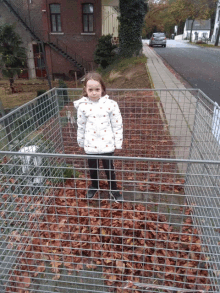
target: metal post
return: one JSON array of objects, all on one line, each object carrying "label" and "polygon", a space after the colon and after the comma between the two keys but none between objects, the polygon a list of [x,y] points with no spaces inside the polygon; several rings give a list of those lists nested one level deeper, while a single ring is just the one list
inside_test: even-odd
[{"label": "metal post", "polygon": [[[124,201],[118,203],[110,198],[110,189],[107,180],[108,176],[101,164],[98,169],[99,191],[92,199],[87,199],[87,192],[91,183],[88,165],[88,158],[96,160],[109,160],[109,156],[99,155],[85,155],[82,149],[77,146],[77,128],[73,126],[71,138],[68,129],[69,113],[75,111],[72,101],[80,99],[82,89],[67,89],[71,103],[67,103],[64,108],[60,109],[56,89],[47,92],[49,103],[38,97],[7,114],[10,122],[10,129],[14,140],[23,135],[19,143],[23,146],[37,145],[42,150],[37,153],[7,151],[0,151],[1,164],[0,189],[0,282],[1,292],[17,292],[18,289],[42,293],[59,291],[71,293],[80,292],[102,293],[107,292],[175,292],[188,293],[207,292],[218,293],[220,288],[220,257],[219,234],[220,221],[219,178],[219,146],[212,138],[212,126],[213,102],[203,94],[195,99],[193,92],[199,92],[194,89],[107,89],[113,106],[117,102],[122,114],[124,130],[124,143],[122,151],[118,151],[112,156],[118,189],[124,197]],[[33,129],[33,109],[44,109],[44,119],[37,114],[41,126]],[[38,188],[31,188],[36,182],[27,180],[36,178],[44,173],[44,179]],[[184,159],[185,154],[195,146],[200,151]],[[22,168],[21,156],[31,169],[29,173]],[[194,137],[191,131],[185,131],[193,125]],[[67,153],[61,152],[61,141]],[[41,163],[36,166],[36,156]],[[192,168],[188,171],[186,167],[191,164]],[[0,135],[0,146],[4,139]],[[0,124],[4,125],[1,117]],[[88,114],[92,108],[88,107]]]},{"label": "metal post", "polygon": [[44,44],[42,40],[40,43],[41,45],[44,59],[46,72],[47,74],[47,78],[50,90],[51,89],[52,89],[51,79],[50,78],[50,74],[48,68],[46,56],[45,51]]}]

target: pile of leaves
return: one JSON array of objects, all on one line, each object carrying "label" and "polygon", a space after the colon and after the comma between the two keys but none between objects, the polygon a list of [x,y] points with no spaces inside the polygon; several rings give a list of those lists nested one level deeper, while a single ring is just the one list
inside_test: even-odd
[{"label": "pile of leaves", "polygon": [[[163,288],[163,292],[171,292],[163,286],[183,288],[177,292],[185,292],[189,289],[199,292],[208,291],[210,287],[207,265],[202,250],[198,232],[193,226],[189,208],[184,210],[182,216],[184,220],[181,230],[176,232],[163,214],[149,211],[144,204],[115,203],[105,200],[101,201],[97,207],[95,200],[89,201],[85,198],[86,188],[86,181],[78,180],[67,180],[64,186],[51,191],[43,200],[45,205],[39,205],[35,213],[30,215],[28,237],[30,242],[21,244],[21,235],[15,234],[11,235],[10,243],[20,242],[17,249],[22,251],[19,262],[10,279],[10,285],[5,292],[14,292],[27,293],[33,279],[46,270],[46,263],[50,263],[51,271],[54,275],[53,280],[57,280],[62,277],[60,273],[61,267],[64,266],[69,270],[69,274],[86,268],[95,271],[101,268],[109,291],[128,293],[133,292],[137,293],[142,292],[141,286],[152,287],[146,284],[152,279],[158,279],[154,283],[154,288]],[[101,188],[107,188],[106,183],[101,181]]]},{"label": "pile of leaves", "polygon": [[[185,208],[179,218],[182,222],[176,230],[161,212],[152,212],[147,204],[132,204],[126,201],[122,204],[113,203],[107,200],[97,200],[88,201],[85,196],[88,182],[82,179],[84,174],[77,179],[66,180],[65,184],[52,188],[53,184],[48,184],[49,192],[42,197],[31,197],[27,195],[15,199],[18,215],[22,215],[28,206],[32,207],[26,226],[26,231],[21,235],[15,230],[10,236],[8,249],[16,247],[17,251],[21,251],[17,264],[11,275],[6,292],[12,292],[27,293],[32,291],[32,284],[39,275],[50,269],[53,274],[53,280],[59,280],[62,276],[62,266],[71,273],[89,268],[95,272],[101,270],[105,279],[106,289],[117,293],[142,292],[143,288],[151,290],[163,290],[163,292],[170,292],[168,288],[172,287],[179,288],[178,292],[185,292],[189,289],[197,293],[210,290],[210,283],[208,273],[208,267],[202,249],[202,244],[197,230],[193,227],[189,209]],[[174,151],[172,140],[158,108],[158,104],[152,92],[140,93],[137,99],[130,93],[126,96],[120,95],[119,104],[123,116],[124,132],[123,150],[116,154],[121,156],[134,157],[172,158]],[[176,176],[178,168],[176,164],[171,163],[148,162],[123,159],[115,161],[117,181],[123,183],[123,188],[129,189],[129,183],[136,184],[136,190],[151,192],[170,192],[184,195],[184,179]],[[65,153],[74,154],[82,154],[82,150],[77,145],[76,136],[77,130],[76,123],[70,118],[62,128]],[[74,166],[79,170],[85,168],[85,160],[74,160]],[[73,105],[67,104],[61,112],[61,117],[65,116],[68,111],[73,113]],[[101,181],[100,187],[103,191],[108,189],[107,182]],[[104,177],[103,171],[100,178]]]}]

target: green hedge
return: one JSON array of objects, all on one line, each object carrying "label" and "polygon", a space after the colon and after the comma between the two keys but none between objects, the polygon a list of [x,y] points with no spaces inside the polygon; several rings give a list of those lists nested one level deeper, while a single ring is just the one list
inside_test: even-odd
[{"label": "green hedge", "polygon": [[119,23],[119,43],[120,55],[127,57],[138,56],[141,54],[142,48],[142,40],[141,36],[144,19],[145,14],[147,10],[147,4],[145,0],[120,0],[119,3],[120,12]]}]

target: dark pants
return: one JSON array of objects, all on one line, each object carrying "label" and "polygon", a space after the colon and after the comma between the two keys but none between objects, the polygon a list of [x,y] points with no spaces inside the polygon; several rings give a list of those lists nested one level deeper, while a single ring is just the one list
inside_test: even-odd
[{"label": "dark pants", "polygon": [[[108,180],[110,190],[117,190],[116,178],[114,170],[113,160],[111,159],[102,159],[103,166]],[[90,175],[92,183],[92,186],[97,189],[99,188],[98,174],[99,164],[99,159],[88,159],[88,163],[90,170]],[[115,153],[104,153],[102,154],[98,154],[98,156],[111,156]]]}]

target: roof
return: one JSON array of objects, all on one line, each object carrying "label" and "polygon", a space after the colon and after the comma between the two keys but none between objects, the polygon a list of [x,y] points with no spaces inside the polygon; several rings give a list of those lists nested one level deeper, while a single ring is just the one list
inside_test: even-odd
[{"label": "roof", "polygon": [[[208,20],[195,20],[193,24],[193,30],[211,30],[211,21],[210,19]],[[186,23],[186,30],[191,30],[192,21],[194,20],[188,20],[187,18]]]}]

